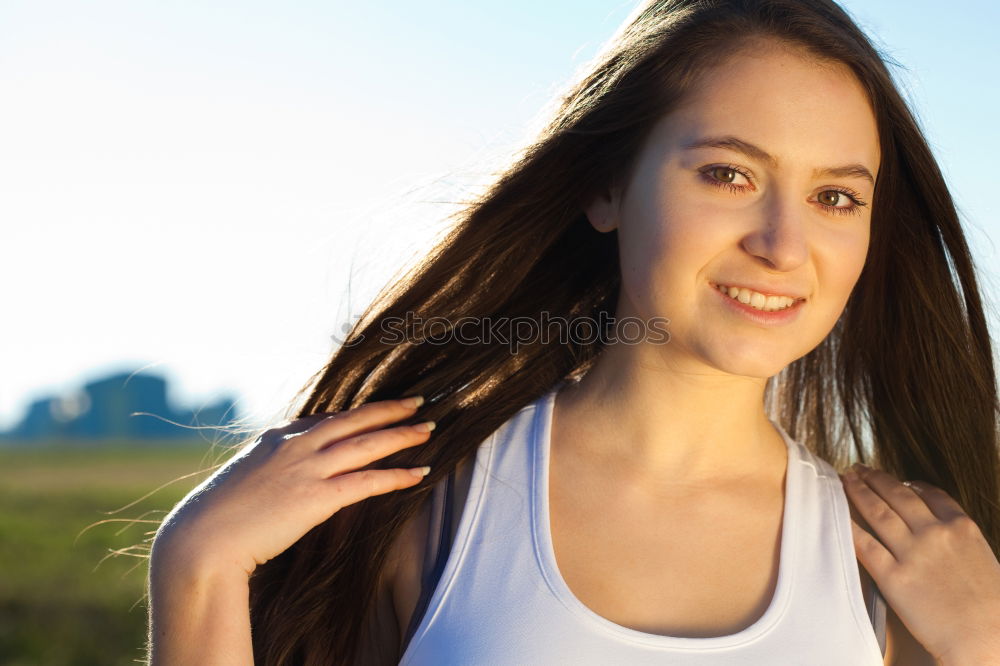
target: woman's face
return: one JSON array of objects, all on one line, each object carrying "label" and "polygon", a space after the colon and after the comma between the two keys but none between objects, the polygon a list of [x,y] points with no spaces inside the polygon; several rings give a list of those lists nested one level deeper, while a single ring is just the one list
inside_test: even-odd
[{"label": "woman's face", "polygon": [[[658,123],[643,146],[625,193],[598,197],[586,210],[591,223],[602,232],[618,227],[623,284],[616,317],[667,318],[670,341],[661,348],[673,361],[691,357],[733,374],[768,378],[818,345],[835,325],[862,270],[868,247],[874,184],[863,175],[877,176],[880,160],[876,122],[861,86],[844,65],[820,64],[793,50],[771,47],[741,51],[708,73],[685,103]],[[756,288],[766,294],[805,298],[783,323],[763,323],[730,303],[716,286]]]}]

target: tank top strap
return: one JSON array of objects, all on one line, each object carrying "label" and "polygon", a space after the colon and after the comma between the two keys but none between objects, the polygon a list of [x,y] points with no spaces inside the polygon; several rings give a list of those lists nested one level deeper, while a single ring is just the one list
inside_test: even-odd
[{"label": "tank top strap", "polygon": [[[885,603],[879,594],[865,604],[850,538],[848,503],[833,468],[784,433],[789,454],[778,578],[769,609],[751,625],[729,635],[696,638],[649,633],[615,623],[589,609],[568,588],[555,565],[548,508],[548,464],[554,394],[548,394],[516,414],[479,446],[466,507],[448,512],[451,485],[461,495],[462,475],[450,483],[443,478],[435,489],[419,603],[407,626],[400,662],[402,666],[439,664],[445,655],[455,663],[567,663],[590,664],[625,662],[636,664],[674,663],[686,666],[745,663],[773,663],[791,655],[808,656],[811,664],[882,664],[885,652],[884,631]],[[461,515],[452,545],[448,521]]]},{"label": "tank top strap", "polygon": [[884,658],[886,651],[886,603],[876,584],[872,580],[872,596],[868,605],[868,611],[877,639],[879,647]]},{"label": "tank top strap", "polygon": [[417,604],[411,616],[400,650],[400,656],[405,652],[410,641],[426,612],[428,604],[445,567],[451,547],[452,529],[454,510],[454,491],[456,470],[452,470],[443,482],[437,484],[432,492],[430,525],[427,534],[421,579],[421,589]]}]

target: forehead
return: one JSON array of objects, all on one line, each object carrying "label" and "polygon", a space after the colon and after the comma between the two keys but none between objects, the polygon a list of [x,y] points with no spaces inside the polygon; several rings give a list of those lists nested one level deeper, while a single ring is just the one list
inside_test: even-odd
[{"label": "forehead", "polygon": [[877,124],[864,88],[846,65],[819,61],[796,48],[750,46],[731,53],[704,74],[678,107],[659,122],[650,139],[667,149],[675,149],[707,136],[736,135],[762,148],[777,159],[781,168],[810,168],[826,163],[859,162],[876,174],[880,158]]}]

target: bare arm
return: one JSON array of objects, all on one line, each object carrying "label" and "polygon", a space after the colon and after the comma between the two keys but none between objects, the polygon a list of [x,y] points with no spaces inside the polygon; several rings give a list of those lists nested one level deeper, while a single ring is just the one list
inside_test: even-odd
[{"label": "bare arm", "polygon": [[148,641],[150,666],[179,666],[189,664],[238,665],[253,665],[253,656],[249,610],[249,583],[245,572],[235,568],[227,571],[191,565],[160,550],[154,545],[150,561],[149,588],[150,604]]},{"label": "bare arm", "polygon": [[255,569],[286,550],[305,534],[340,510],[372,496],[410,487],[421,481],[430,468],[362,469],[369,464],[399,450],[426,442],[434,423],[383,428],[379,427],[412,415],[420,403],[401,400],[372,402],[340,413],[310,415],[281,428],[268,430],[188,494],[164,520],[154,540],[150,559],[149,592],[149,637],[150,666],[184,666],[188,664],[239,665],[254,664],[249,603],[249,579]]}]

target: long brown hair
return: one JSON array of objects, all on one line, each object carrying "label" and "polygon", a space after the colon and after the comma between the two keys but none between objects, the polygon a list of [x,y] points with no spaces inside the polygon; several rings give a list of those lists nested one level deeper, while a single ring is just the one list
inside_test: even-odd
[{"label": "long brown hair", "polygon": [[651,0],[644,3],[553,107],[551,121],[457,217],[453,228],[418,265],[379,294],[326,365],[298,395],[308,394],[296,416],[348,409],[372,401],[421,394],[428,401],[412,421],[432,419],[439,424],[428,444],[394,454],[371,467],[432,466],[431,475],[414,487],[370,498],[344,509],[310,531],[284,553],[257,568],[249,580],[255,662],[262,665],[353,663],[391,541],[433,488],[510,416],[564,379],[584,374],[602,348],[601,342],[527,340],[514,354],[505,340],[467,344],[454,337],[429,343],[412,331],[402,341],[385,339],[385,322],[437,318],[437,334],[468,318],[540,321],[543,312],[563,318],[614,316],[620,281],[616,233],[600,234],[587,222],[582,206],[598,193],[627,182],[636,154],[654,123],[675,108],[707,68],[761,38],[782,40],[812,57],[849,66],[866,91],[877,122],[882,159],[872,204],[871,237],[866,264],[838,322],[821,344],[768,380],[765,396],[769,414],[795,438],[840,470],[856,459],[884,469],[901,479],[923,479],[942,488],[964,507],[1000,557],[1000,515],[996,376],[976,272],[952,198],[920,128],[898,91],[882,55],[842,8],[830,0]]}]

